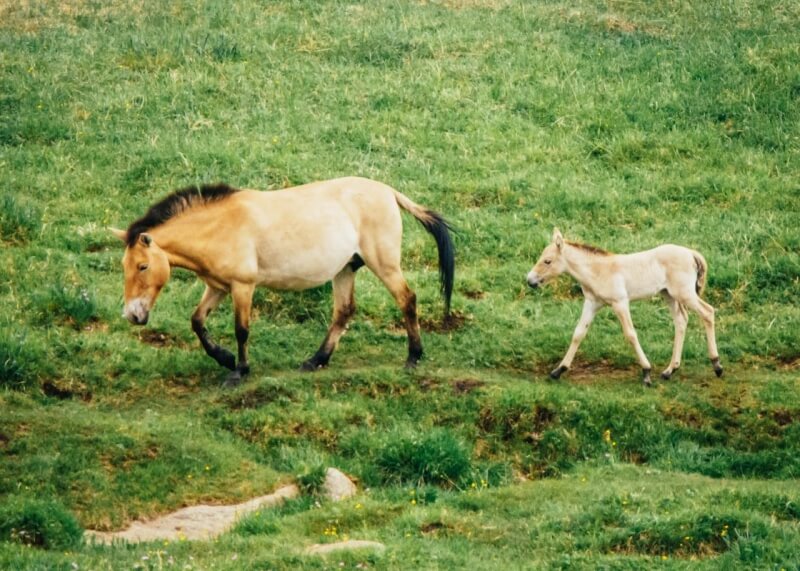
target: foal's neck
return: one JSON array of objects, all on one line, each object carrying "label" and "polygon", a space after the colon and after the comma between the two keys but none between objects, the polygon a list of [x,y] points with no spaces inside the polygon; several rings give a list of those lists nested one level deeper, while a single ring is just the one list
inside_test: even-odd
[{"label": "foal's neck", "polygon": [[583,286],[590,285],[595,278],[594,266],[607,260],[610,260],[611,256],[604,254],[599,254],[565,243],[562,249],[562,255],[566,262],[567,272]]}]

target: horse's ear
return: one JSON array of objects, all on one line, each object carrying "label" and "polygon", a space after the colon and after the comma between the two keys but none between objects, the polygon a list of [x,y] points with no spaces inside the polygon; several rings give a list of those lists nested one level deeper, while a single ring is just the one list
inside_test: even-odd
[{"label": "horse's ear", "polygon": [[107,228],[118,238],[124,242],[128,241],[127,240],[127,231],[111,227]]},{"label": "horse's ear", "polygon": [[554,228],[553,234],[552,241],[557,247],[560,251],[563,245],[563,237],[561,233],[558,229],[559,228]]},{"label": "horse's ear", "polygon": [[139,238],[140,242],[146,247],[150,246],[152,242],[152,238],[149,234],[145,233],[141,233]]}]

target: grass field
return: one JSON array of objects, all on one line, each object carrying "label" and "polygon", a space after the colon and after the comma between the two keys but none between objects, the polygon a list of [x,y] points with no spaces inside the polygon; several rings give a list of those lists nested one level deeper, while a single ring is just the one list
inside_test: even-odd
[{"label": "grass field", "polygon": [[[0,1],[0,569],[294,569],[298,568],[483,569],[800,569],[800,230],[800,4],[778,0],[512,2],[502,0],[201,2]],[[363,270],[356,281],[358,311],[328,370],[309,375],[295,370],[318,346],[331,318],[331,286],[299,293],[257,292],[250,342],[252,374],[237,391],[222,390],[226,372],[203,354],[188,322],[204,286],[187,272],[175,271],[145,329],[122,320],[121,246],[105,228],[125,226],[176,187],[215,181],[268,190],[346,174],[378,179],[445,215],[458,230],[454,330],[441,330],[435,244],[415,222],[406,218],[403,269],[419,300],[426,357],[415,372],[402,371],[406,345],[400,312],[375,277]],[[672,381],[641,388],[637,363],[611,311],[600,312],[570,371],[556,384],[546,374],[563,357],[581,308],[581,291],[567,276],[542,291],[527,291],[525,276],[556,225],[569,237],[623,253],[673,241],[702,251],[710,265],[706,298],[717,308],[717,335],[726,376],[714,378],[698,318],[691,316],[682,368]],[[98,546],[81,541],[82,529],[112,529],[190,504],[238,502],[299,479],[307,495],[249,517],[215,542]],[[668,309],[659,298],[631,306],[640,341],[658,371],[669,361],[673,331]],[[315,496],[322,469],[331,464],[355,476],[364,493],[338,505]],[[345,537],[383,541],[387,551],[320,558],[302,554],[306,545]],[[209,329],[229,347],[235,343],[229,302],[210,317]]]}]

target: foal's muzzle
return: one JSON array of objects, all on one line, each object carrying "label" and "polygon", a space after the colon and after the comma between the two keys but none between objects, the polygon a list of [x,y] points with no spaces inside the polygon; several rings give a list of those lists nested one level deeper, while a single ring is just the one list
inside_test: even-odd
[{"label": "foal's muzzle", "polygon": [[531,272],[531,273],[528,274],[527,278],[527,282],[530,287],[534,289],[538,288],[542,283],[543,280],[542,280]]}]

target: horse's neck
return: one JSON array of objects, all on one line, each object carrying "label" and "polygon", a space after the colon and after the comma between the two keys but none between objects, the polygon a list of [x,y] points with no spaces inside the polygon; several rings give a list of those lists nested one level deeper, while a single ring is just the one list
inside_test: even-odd
[{"label": "horse's neck", "polygon": [[198,242],[193,239],[187,239],[185,234],[170,221],[159,227],[151,231],[155,242],[167,256],[170,266],[183,268],[197,273],[201,268],[198,262],[199,258],[197,254],[192,246]]}]

